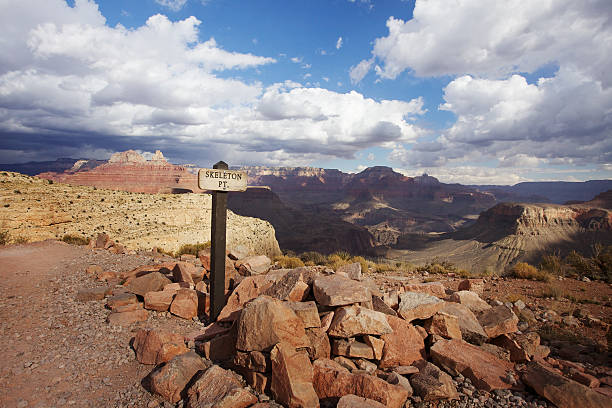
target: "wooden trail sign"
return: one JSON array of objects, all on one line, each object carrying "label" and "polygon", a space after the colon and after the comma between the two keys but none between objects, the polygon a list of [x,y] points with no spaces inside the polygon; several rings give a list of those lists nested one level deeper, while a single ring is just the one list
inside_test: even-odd
[{"label": "wooden trail sign", "polygon": [[205,190],[212,190],[211,251],[210,308],[210,320],[215,322],[225,304],[225,274],[226,240],[227,191],[245,191],[247,187],[247,176],[245,172],[228,170],[228,166],[224,161],[219,161],[210,169],[200,169],[198,175],[198,187]]}]

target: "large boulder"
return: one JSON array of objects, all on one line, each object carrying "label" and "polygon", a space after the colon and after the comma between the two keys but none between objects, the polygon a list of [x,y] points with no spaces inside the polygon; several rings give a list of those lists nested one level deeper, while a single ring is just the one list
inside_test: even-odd
[{"label": "large boulder", "polygon": [[304,323],[304,328],[320,328],[321,322],[316,303],[314,301],[302,302],[296,302],[290,301],[286,303],[296,314],[297,316],[301,318]]},{"label": "large boulder", "polygon": [[257,275],[253,276],[245,277],[238,285],[227,299],[226,304],[218,316],[218,321],[232,321],[238,319],[241,311],[245,304],[263,293],[274,284],[274,278],[267,275]]},{"label": "large boulder", "polygon": [[175,295],[177,291],[171,290],[163,290],[161,291],[147,292],[144,296],[144,306],[146,309],[158,311],[168,311],[171,305]]},{"label": "large boulder", "polygon": [[539,362],[532,362],[528,364],[521,377],[522,381],[531,388],[538,394],[553,403],[559,408],[609,408],[612,404],[612,399],[597,392],[575,381],[568,379],[546,367]]},{"label": "large boulder", "polygon": [[415,327],[401,318],[391,316],[387,316],[387,320],[393,331],[380,337],[384,343],[380,364],[380,368],[387,368],[399,366],[406,366],[410,365],[416,361],[423,359],[425,354],[425,348],[423,338]]},{"label": "large boulder", "polygon": [[439,340],[431,347],[430,352],[432,359],[435,364],[452,372],[459,373],[470,379],[477,388],[489,391],[496,389],[510,389],[516,382],[514,378],[513,364],[502,360],[489,353],[484,351],[478,347],[463,341],[454,339],[452,340]]},{"label": "large boulder", "polygon": [[458,399],[459,395],[453,382],[452,377],[434,365],[428,362],[423,361],[419,366],[419,372],[411,376],[410,382],[416,395],[420,397],[425,401],[430,401],[444,399]]},{"label": "large boulder", "polygon": [[257,397],[245,388],[243,386],[237,374],[229,370],[226,370],[216,365],[212,366],[198,375],[193,383],[189,388],[187,392],[187,408],[220,407],[243,408],[250,407],[258,401]]},{"label": "large boulder", "polygon": [[238,324],[238,331],[236,349],[243,351],[269,351],[276,343],[284,342],[297,348],[310,346],[309,340],[305,333],[304,323],[286,303],[270,297],[262,295],[247,304],[242,311]]},{"label": "large boulder", "polygon": [[387,321],[387,316],[383,313],[379,312],[359,306],[348,306],[337,309],[333,319],[327,332],[329,336],[347,338],[362,335],[381,335],[389,333],[393,330]]},{"label": "large boulder", "polygon": [[444,285],[440,282],[426,282],[424,283],[404,283],[402,287],[405,291],[410,292],[416,292],[423,293],[438,297],[438,298],[446,296]]},{"label": "large boulder", "polygon": [[178,262],[175,266],[172,271],[174,280],[176,282],[184,282],[190,284],[195,284],[192,275],[197,275],[197,269],[194,264],[186,262]]},{"label": "large boulder", "polygon": [[428,333],[441,336],[445,338],[457,339],[461,339],[462,337],[457,317],[443,312],[440,312],[425,321],[424,327]]},{"label": "large boulder", "polygon": [[170,307],[170,312],[175,315],[182,318],[187,319],[191,319],[198,316],[198,295],[195,290],[191,289],[182,288],[176,292],[175,296]]},{"label": "large boulder", "polygon": [[313,385],[320,400],[333,399],[337,399],[350,394],[369,399],[379,402],[390,408],[402,408],[408,397],[408,391],[400,386],[390,384],[378,377],[366,374],[353,374],[343,367],[334,361],[325,359],[318,359],[313,364]]},{"label": "large boulder", "polygon": [[313,285],[313,290],[316,301],[321,305],[326,306],[342,306],[357,303],[364,303],[371,302],[372,296],[370,290],[359,282],[340,275],[336,274],[332,275],[316,278]]},{"label": "large boulder", "polygon": [[250,256],[242,259],[236,262],[236,266],[238,269],[240,274],[244,276],[248,276],[264,274],[270,269],[272,261],[265,255],[257,255],[255,256]]},{"label": "large boulder", "polygon": [[462,335],[462,339],[474,344],[482,344],[489,338],[480,324],[474,313],[465,306],[458,303],[449,302],[445,302],[440,311],[444,313],[456,316],[458,320],[458,324]]},{"label": "large boulder", "polygon": [[270,390],[276,401],[290,408],[307,407],[319,407],[319,400],[313,386],[313,370],[307,353],[303,352],[297,352],[293,346],[283,343],[279,343],[272,350],[270,356],[272,364],[272,373]]},{"label": "large boulder", "polygon": [[183,336],[179,334],[160,329],[140,329],[134,338],[133,347],[136,353],[136,359],[143,364],[160,364],[169,361],[177,355],[190,351],[185,345]]},{"label": "large boulder", "polygon": [[306,299],[310,291],[310,287],[307,282],[307,275],[309,271],[305,268],[298,268],[288,272],[283,276],[264,292],[264,294],[281,300],[286,300],[300,302]]},{"label": "large boulder", "polygon": [[417,292],[405,292],[400,295],[400,303],[398,313],[402,318],[409,322],[416,319],[426,319],[431,317],[439,311],[445,302],[435,296],[429,295],[425,293]]},{"label": "large boulder", "polygon": [[190,352],[176,356],[166,364],[160,367],[149,374],[148,379],[151,391],[168,401],[175,404],[182,399],[185,389],[187,385],[199,371],[208,369],[211,365],[210,361],[204,359],[191,350]]},{"label": "large boulder", "polygon": [[344,396],[340,398],[336,407],[337,408],[385,408],[385,405],[373,400],[361,397],[351,394]]}]

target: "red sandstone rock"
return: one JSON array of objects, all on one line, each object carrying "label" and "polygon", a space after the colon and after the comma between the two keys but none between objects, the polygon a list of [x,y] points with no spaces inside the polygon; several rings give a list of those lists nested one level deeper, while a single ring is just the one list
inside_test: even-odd
[{"label": "red sandstone rock", "polygon": [[363,335],[364,341],[365,343],[371,347],[374,354],[374,358],[378,360],[382,358],[383,349],[385,344],[383,340],[373,336],[369,335],[365,335],[364,337]]},{"label": "red sandstone rock", "polygon": [[331,345],[328,337],[325,331],[320,328],[306,328],[306,334],[309,340],[310,344],[308,348],[308,352],[310,357],[313,361],[317,359],[324,358],[330,359],[331,349]]},{"label": "red sandstone rock", "polygon": [[288,307],[282,301],[262,295],[247,304],[241,314],[238,323],[238,332],[236,346],[237,350],[248,351],[258,350],[262,351],[271,349],[276,344],[282,342],[289,344],[297,348],[309,346],[309,341],[306,336],[302,320]]},{"label": "red sandstone rock", "polygon": [[437,335],[449,339],[457,339],[461,340],[461,331],[459,328],[459,323],[457,317],[443,312],[438,312],[430,318],[426,320],[423,326],[428,333]]},{"label": "red sandstone rock", "polygon": [[541,396],[547,399],[560,408],[609,408],[611,401],[609,397],[602,395],[583,385],[562,376],[547,368],[539,362],[530,362],[521,377],[523,382],[534,390]]},{"label": "red sandstone rock", "polygon": [[128,291],[137,295],[143,296],[148,292],[161,291],[166,285],[172,282],[159,272],[153,272],[148,274],[134,278],[125,286]]},{"label": "red sandstone rock", "polygon": [[185,319],[191,319],[198,316],[198,296],[195,290],[191,289],[181,289],[177,291],[173,301],[170,307],[170,312],[175,315],[181,317]]},{"label": "red sandstone rock", "polygon": [[290,408],[299,407],[319,407],[319,401],[313,386],[313,372],[311,364],[307,354],[303,352],[297,352],[293,346],[283,343],[279,343],[272,350],[270,356],[272,364],[271,391],[276,401]]},{"label": "red sandstone rock", "polygon": [[355,340],[356,339],[333,339],[332,344],[332,354],[339,356],[343,356],[355,358],[359,358],[374,359],[374,354],[373,349],[368,345]]},{"label": "red sandstone rock", "polygon": [[436,297],[425,293],[415,292],[405,292],[400,295],[400,304],[398,310],[398,314],[404,319],[409,322],[416,319],[426,319],[437,313],[442,307],[444,303],[443,301]]},{"label": "red sandstone rock", "polygon": [[419,366],[420,368],[419,373],[412,375],[410,381],[416,395],[420,396],[425,401],[429,401],[443,399],[458,399],[458,394],[455,386],[450,376],[431,363],[423,361]]},{"label": "red sandstone rock", "polygon": [[385,405],[373,400],[361,397],[355,395],[349,394],[341,397],[337,404],[337,408],[385,408]]},{"label": "red sandstone rock", "polygon": [[130,304],[134,304],[138,303],[138,299],[134,294],[128,293],[120,293],[107,298],[107,307],[113,310],[118,307],[123,306]]},{"label": "red sandstone rock", "polygon": [[377,296],[372,296],[372,306],[373,310],[386,314],[393,316],[397,316],[397,312],[384,302],[381,297]]},{"label": "red sandstone rock", "polygon": [[246,303],[260,295],[274,283],[273,279],[267,275],[257,275],[244,278],[228,298],[225,306],[221,311],[218,317],[218,321],[235,320],[239,318],[240,312]]},{"label": "red sandstone rock", "polygon": [[79,290],[76,295],[76,300],[82,302],[103,300],[105,297],[111,293],[111,289],[107,287],[97,287],[95,288],[88,288]]},{"label": "red sandstone rock", "polygon": [[386,334],[380,337],[385,342],[383,350],[382,358],[380,362],[380,368],[387,368],[405,365],[410,365],[414,362],[424,358],[425,348],[423,339],[413,325],[400,318],[388,316],[387,320],[394,332]]},{"label": "red sandstone rock", "polygon": [[459,283],[458,290],[461,291],[471,291],[477,293],[480,297],[483,293],[484,287],[484,279],[465,279]]},{"label": "red sandstone rock", "polygon": [[347,338],[365,334],[374,335],[381,335],[389,333],[393,330],[387,321],[387,315],[376,311],[359,306],[348,306],[337,309],[332,322],[327,332],[329,336]]},{"label": "red sandstone rock", "polygon": [[303,275],[304,268],[298,268],[288,272],[278,280],[269,288],[263,293],[269,296],[282,300],[286,300],[298,302],[304,301],[307,297],[310,291],[310,288],[306,281],[306,279]]},{"label": "red sandstone rock", "polygon": [[302,319],[305,328],[319,328],[321,325],[321,323],[316,304],[314,301],[304,302],[296,302],[290,301],[286,303],[296,314],[296,315]]},{"label": "red sandstone rock", "polygon": [[366,374],[351,374],[348,370],[332,360],[320,359],[313,362],[313,384],[319,399],[332,398],[339,398],[351,394],[377,401],[390,408],[401,408],[408,397],[408,392],[400,386],[390,384],[380,378]]},{"label": "red sandstone rock", "polygon": [[514,384],[513,377],[513,365],[505,361],[499,359],[493,355],[486,352],[475,346],[460,340],[439,340],[430,349],[431,357],[435,364],[455,371],[470,379],[474,385],[480,389],[488,391],[495,389],[506,389],[511,388]]},{"label": "red sandstone rock", "polygon": [[204,343],[196,342],[196,348],[199,353],[203,355],[208,359],[212,361],[221,363],[233,359],[236,353],[235,343],[236,344],[235,336],[230,333],[218,336]]},{"label": "red sandstone rock", "polygon": [[266,256],[264,255],[258,255],[254,256],[250,256],[242,259],[236,262],[236,266],[238,270],[241,275],[246,276],[258,275],[266,273],[270,269],[272,261]]},{"label": "red sandstone rock", "polygon": [[467,291],[463,290],[463,291],[454,292],[450,297],[450,301],[453,302],[462,304],[470,309],[473,313],[478,313],[492,308],[488,303],[481,299],[477,293],[471,291]]},{"label": "red sandstone rock", "polygon": [[371,293],[369,289],[358,282],[339,275],[332,275],[316,278],[313,285],[313,290],[315,298],[320,305],[327,306],[340,306],[371,301]]},{"label": "red sandstone rock", "polygon": [[142,308],[138,310],[128,311],[122,312],[112,313],[107,317],[107,321],[110,325],[117,326],[126,326],[136,322],[145,321],[148,319],[148,312]]},{"label": "red sandstone rock", "polygon": [[152,392],[159,395],[168,401],[174,404],[178,402],[181,398],[181,394],[187,385],[198,372],[206,369],[211,366],[210,362],[205,360],[191,350],[190,352],[176,356],[167,363],[149,374],[150,386]]},{"label": "red sandstone rock", "polygon": [[177,262],[176,266],[172,269],[173,277],[175,282],[185,282],[190,284],[194,284],[193,280],[192,275],[197,275],[197,268],[193,264],[186,262]]},{"label": "red sandstone rock", "polygon": [[339,267],[336,272],[339,273],[345,273],[350,279],[357,280],[361,280],[362,275],[361,264],[358,262],[354,263],[353,263],[345,265]]},{"label": "red sandstone rock", "polygon": [[440,311],[457,317],[459,326],[463,340],[476,344],[481,344],[488,339],[488,337],[473,312],[463,305],[451,302],[445,302]]},{"label": "red sandstone rock", "polygon": [[518,325],[518,318],[513,311],[504,305],[500,305],[485,311],[478,316],[478,320],[485,332],[489,338],[494,338],[503,334],[518,332],[517,323]]},{"label": "red sandstone rock", "polygon": [[526,351],[514,340],[508,335],[504,334],[492,339],[492,344],[496,345],[505,349],[510,353],[510,360],[513,362],[517,362],[521,363],[524,362],[531,361],[530,357]]},{"label": "red sandstone rock", "polygon": [[86,273],[90,275],[96,275],[99,273],[103,272],[103,270],[100,266],[96,265],[91,265],[86,268]]},{"label": "red sandstone rock", "polygon": [[185,345],[182,335],[170,332],[160,329],[140,329],[137,333],[134,339],[133,346],[136,353],[136,359],[143,364],[158,364],[167,362],[177,355],[190,351]]},{"label": "red sandstone rock", "polygon": [[238,375],[229,370],[226,370],[216,365],[213,365],[205,371],[200,373],[187,392],[187,408],[213,407],[226,408],[245,408],[250,406],[257,402],[257,397],[243,387]]},{"label": "red sandstone rock", "polygon": [[446,296],[445,288],[441,282],[428,282],[426,283],[405,283],[402,287],[404,291],[411,292],[416,292],[423,293],[440,298]]},{"label": "red sandstone rock", "polygon": [[176,291],[166,290],[162,290],[164,291],[148,292],[144,295],[144,306],[146,309],[160,311],[168,311],[175,295]]}]

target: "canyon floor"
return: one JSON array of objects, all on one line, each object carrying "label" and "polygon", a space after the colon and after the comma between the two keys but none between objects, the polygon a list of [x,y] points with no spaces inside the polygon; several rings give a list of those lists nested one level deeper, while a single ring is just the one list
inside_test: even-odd
[{"label": "canyon floor", "polygon": [[[105,320],[109,312],[105,307],[105,301],[78,302],[74,299],[79,289],[103,286],[84,271],[91,265],[98,265],[106,270],[118,272],[130,270],[140,265],[163,262],[162,258],[151,253],[117,254],[48,240],[41,242],[0,247],[0,334],[3,339],[3,364],[0,370],[0,407],[146,407],[169,406],[146,391],[140,382],[152,369],[137,362],[129,342],[138,329],[145,327],[162,327],[183,334],[202,328],[202,323],[167,316],[163,313],[152,313],[147,321],[122,328],[110,326]],[[599,365],[611,366],[606,338],[607,324],[611,324],[612,286],[601,282],[584,282],[568,279],[545,284],[515,279],[486,279],[483,298],[495,298],[503,301],[521,299],[533,309],[553,310],[560,316],[567,314],[589,315],[603,321],[604,325],[578,326],[549,334],[558,337],[549,342],[554,353],[573,354],[574,361],[584,358]],[[542,297],[549,286],[554,286],[573,294],[577,302]],[[435,276],[448,288],[456,291],[460,278],[451,276]],[[421,282],[432,277],[411,275],[397,278]],[[533,322],[542,328],[547,322]]]}]

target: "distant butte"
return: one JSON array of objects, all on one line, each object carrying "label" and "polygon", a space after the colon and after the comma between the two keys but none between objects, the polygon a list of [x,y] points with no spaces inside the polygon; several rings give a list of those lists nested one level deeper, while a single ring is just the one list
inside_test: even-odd
[{"label": "distant butte", "polygon": [[202,192],[197,186],[197,175],[189,172],[187,167],[174,165],[167,162],[162,152],[157,150],[151,160],[147,160],[133,149],[123,152],[119,152],[112,155],[108,162],[92,169],[87,168],[86,163],[77,162],[71,169],[61,173],[52,172],[40,173],[39,177],[63,183],[92,186],[99,188],[145,193],[167,193]]}]

